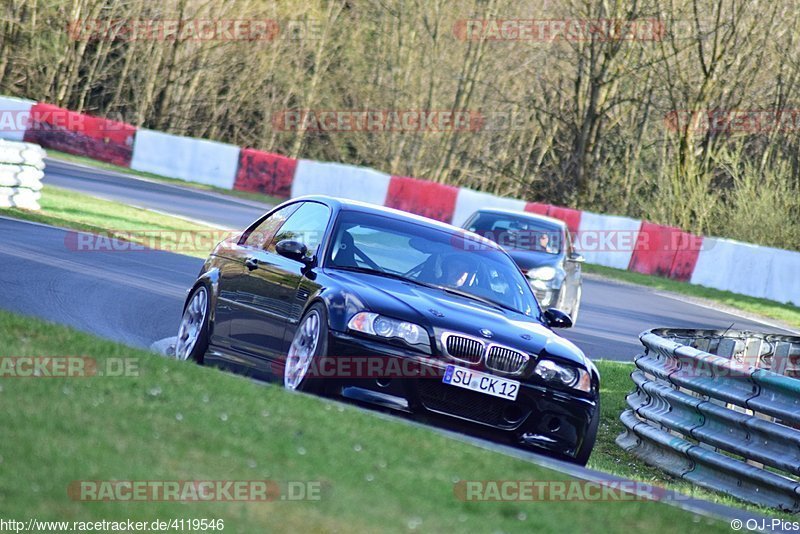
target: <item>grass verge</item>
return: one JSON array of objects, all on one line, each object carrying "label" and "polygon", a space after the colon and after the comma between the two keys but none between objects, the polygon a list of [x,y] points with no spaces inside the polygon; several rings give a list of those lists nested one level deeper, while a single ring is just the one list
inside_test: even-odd
[{"label": "grass verge", "polygon": [[[45,185],[40,202],[42,211],[32,211],[14,208],[0,208],[0,215],[113,237],[117,237],[153,248],[175,252],[206,259],[213,246],[231,233],[171,216],[51,186]],[[97,248],[112,247],[111,242],[92,241]]]},{"label": "grass verge", "polygon": [[87,157],[70,154],[47,148],[47,155],[52,158],[112,171],[127,174],[165,183],[209,191],[229,196],[258,202],[273,205],[281,204],[285,199],[259,193],[226,189],[210,185],[197,183],[179,179],[166,177],[148,172],[139,171],[109,163],[100,161]]},{"label": "grass verge", "polygon": [[[565,480],[564,476],[519,460],[483,450],[398,421],[384,421],[360,410],[317,398],[291,394],[276,386],[264,386],[212,369],[166,359],[41,321],[0,311],[0,344],[3,356],[77,355],[96,358],[100,370],[109,358],[127,358],[136,365],[137,376],[53,378],[0,378],[0,409],[4,414],[4,439],[0,441],[3,475],[0,479],[0,501],[5,519],[35,517],[45,520],[141,520],[184,518],[224,519],[226,532],[294,531],[450,531],[455,525],[470,531],[514,531],[563,532],[565,524],[576,530],[597,532],[600,517],[605,532],[696,530],[699,521],[707,532],[728,532],[727,524],[703,519],[661,503],[608,501],[526,502],[465,502],[454,497],[455,480]],[[322,481],[324,488],[318,501],[232,502],[85,502],[69,498],[66,490],[73,480],[265,480],[279,481]]]},{"label": "grass verge", "polygon": [[706,287],[661,277],[648,275],[596,265],[584,264],[584,272],[591,273],[626,282],[681,294],[722,304],[741,311],[780,321],[793,327],[800,328],[800,308],[792,305],[765,299],[747,296],[731,292]]}]

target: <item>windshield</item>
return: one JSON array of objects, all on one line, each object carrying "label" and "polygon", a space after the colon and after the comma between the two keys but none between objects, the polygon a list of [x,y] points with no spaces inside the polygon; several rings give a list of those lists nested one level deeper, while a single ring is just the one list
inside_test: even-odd
[{"label": "windshield", "polygon": [[542,221],[537,221],[524,217],[516,217],[512,215],[486,212],[478,212],[466,226],[467,229],[495,242],[508,249],[540,252],[555,255],[561,252],[563,244],[563,236],[562,231],[558,226]]},{"label": "windshield", "polygon": [[538,316],[539,308],[534,296],[524,277],[512,260],[502,251],[483,245],[476,245],[475,238],[470,239],[428,226],[384,216],[344,210],[338,218],[325,266],[347,270],[354,270],[403,279],[475,300],[505,308],[530,316]]}]

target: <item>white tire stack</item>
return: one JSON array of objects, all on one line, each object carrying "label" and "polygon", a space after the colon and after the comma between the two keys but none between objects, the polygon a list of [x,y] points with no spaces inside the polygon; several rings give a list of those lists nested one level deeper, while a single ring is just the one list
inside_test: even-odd
[{"label": "white tire stack", "polygon": [[31,210],[40,210],[39,200],[41,196],[42,182],[45,167],[44,158],[47,153],[38,145],[27,143],[0,140],[0,208],[19,208]]}]

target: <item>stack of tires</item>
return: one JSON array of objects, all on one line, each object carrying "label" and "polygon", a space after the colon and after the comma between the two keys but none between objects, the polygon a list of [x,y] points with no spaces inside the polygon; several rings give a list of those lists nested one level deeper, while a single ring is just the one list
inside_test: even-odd
[{"label": "stack of tires", "polygon": [[47,154],[40,146],[35,144],[0,140],[0,208],[20,208],[30,210],[40,210],[39,200],[41,196],[42,182],[45,167],[44,158]]}]

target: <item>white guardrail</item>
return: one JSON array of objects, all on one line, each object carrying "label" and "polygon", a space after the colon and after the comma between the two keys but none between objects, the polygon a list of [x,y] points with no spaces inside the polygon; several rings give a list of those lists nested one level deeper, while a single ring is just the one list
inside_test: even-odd
[{"label": "white guardrail", "polygon": [[33,210],[40,210],[39,199],[41,198],[42,180],[45,166],[44,159],[47,153],[38,145],[28,143],[0,140],[0,207],[8,208],[12,207]]}]

